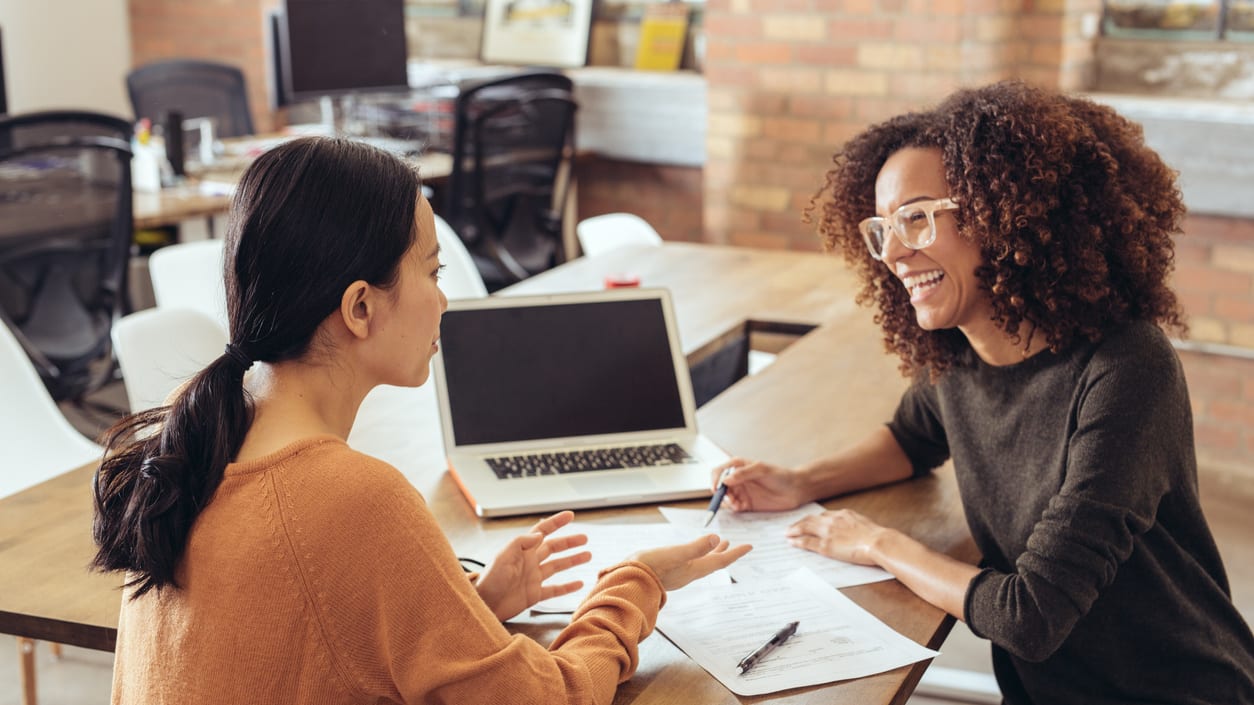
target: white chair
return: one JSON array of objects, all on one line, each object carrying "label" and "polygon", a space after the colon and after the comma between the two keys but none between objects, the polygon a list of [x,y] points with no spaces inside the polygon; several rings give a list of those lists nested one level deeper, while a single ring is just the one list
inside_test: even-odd
[{"label": "white chair", "polygon": [[162,406],[177,387],[222,354],[229,337],[220,324],[201,311],[185,308],[159,308],[140,311],[127,315],[114,323],[111,334],[132,413]]},{"label": "white chair", "polygon": [[440,261],[446,267],[441,276],[440,287],[449,300],[459,299],[480,298],[487,296],[488,292],[482,277],[469,252],[460,238],[445,220],[436,214],[435,221],[437,238],[440,249]]},{"label": "white chair", "polygon": [[[664,241],[650,224],[638,216],[628,213],[612,213],[588,218],[578,223],[576,229],[581,248],[585,256],[596,257],[618,248],[630,246],[660,246]],[[775,354],[751,349],[748,353],[748,375],[756,374],[771,364],[776,358]]]},{"label": "white chair", "polygon": [[201,311],[219,323],[223,330],[228,330],[223,264],[224,242],[220,239],[176,243],[153,251],[148,263],[155,301],[158,308],[188,308]]},{"label": "white chair", "polygon": [[[98,460],[102,457],[103,449],[80,434],[61,413],[26,354],[5,323],[0,323],[0,387],[4,392],[0,407],[0,447],[4,448],[5,458],[0,467],[0,497],[11,495],[60,474]],[[17,640],[24,703],[35,703],[35,657],[33,640],[19,636]],[[52,644],[54,653],[59,655],[59,644]]]},{"label": "white chair", "polygon": [[581,249],[586,256],[594,257],[616,248],[635,245],[661,245],[663,240],[653,227],[646,221],[638,216],[628,213],[611,213],[585,219],[577,224],[576,231]]}]

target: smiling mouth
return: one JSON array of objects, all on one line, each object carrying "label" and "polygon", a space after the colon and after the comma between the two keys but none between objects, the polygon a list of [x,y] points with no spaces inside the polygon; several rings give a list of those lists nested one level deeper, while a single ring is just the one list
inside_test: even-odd
[{"label": "smiling mouth", "polygon": [[915,275],[911,275],[903,278],[902,282],[909,292],[912,299],[937,286],[944,277],[944,272],[940,270],[935,270]]}]

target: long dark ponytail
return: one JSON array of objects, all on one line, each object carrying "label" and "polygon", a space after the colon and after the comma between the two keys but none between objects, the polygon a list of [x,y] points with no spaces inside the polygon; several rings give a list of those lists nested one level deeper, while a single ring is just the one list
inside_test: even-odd
[{"label": "long dark ponytail", "polygon": [[242,381],[251,362],[279,362],[303,356],[321,322],[339,307],[341,295],[349,284],[360,279],[385,289],[396,283],[399,263],[415,239],[414,218],[420,183],[414,170],[391,155],[359,143],[339,139],[303,138],[281,145],[258,158],[243,175],[230,209],[224,272],[231,343],[225,352],[187,383],[171,405],[122,418],[108,433],[106,458],[95,476],[93,536],[99,549],[92,564],[100,570],[129,570],[133,598],[168,585],[178,587],[174,577],[195,519],[213,497],[227,465],[237,456],[251,423],[251,404]]}]

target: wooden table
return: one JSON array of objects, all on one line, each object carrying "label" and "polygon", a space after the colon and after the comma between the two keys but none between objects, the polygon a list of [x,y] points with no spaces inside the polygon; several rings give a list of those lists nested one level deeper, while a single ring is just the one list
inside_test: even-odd
[{"label": "wooden table", "polygon": [[[640,276],[643,285],[671,287],[684,348],[691,358],[708,353],[714,342],[754,320],[819,326],[783,351],[767,370],[736,383],[697,412],[701,430],[731,453],[791,464],[837,450],[887,420],[904,385],[893,360],[885,356],[868,311],[853,308],[853,279],[836,258],[822,255],[676,244],[628,250],[610,257],[576,260],[506,291],[521,294],[599,288],[606,274],[627,271]],[[84,467],[0,501],[0,632],[107,650],[113,648],[118,608],[117,577],[86,573],[91,554],[90,468]],[[904,704],[927,664],[905,667],[871,677],[750,698],[736,697],[657,633],[643,643],[638,674],[620,687],[615,703],[636,705],[746,702]],[[975,559],[951,471],[940,471],[934,476],[828,501],[827,507],[850,506],[885,524],[901,529],[934,548],[968,561]],[[534,521],[534,516],[480,521],[441,467],[401,467],[428,501],[459,555],[480,555]],[[895,580],[843,590],[850,597],[904,635],[933,648],[940,645],[953,623],[947,615],[917,598]],[[653,506],[581,511],[580,521],[657,522],[664,520]],[[566,616],[542,615],[511,622],[511,628],[547,644],[564,625]],[[678,504],[703,507],[704,500]]]}]

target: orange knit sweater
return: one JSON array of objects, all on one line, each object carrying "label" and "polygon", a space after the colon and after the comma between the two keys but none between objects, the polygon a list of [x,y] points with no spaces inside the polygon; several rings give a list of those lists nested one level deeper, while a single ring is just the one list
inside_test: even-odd
[{"label": "orange knit sweater", "polygon": [[351,450],[339,439],[325,435],[296,443],[264,458],[228,466],[221,486],[195,523],[176,578],[180,587],[153,591],[134,601],[123,595],[112,694],[114,704],[349,703],[611,703],[617,684],[631,676],[637,665],[637,643],[651,632],[665,594],[656,576],[643,564],[627,562],[604,571],[596,588],[548,650],[523,635],[511,636],[478,596],[420,494],[392,466]]}]

